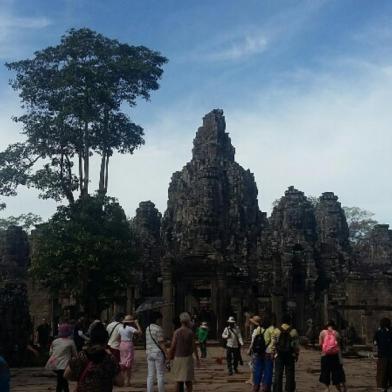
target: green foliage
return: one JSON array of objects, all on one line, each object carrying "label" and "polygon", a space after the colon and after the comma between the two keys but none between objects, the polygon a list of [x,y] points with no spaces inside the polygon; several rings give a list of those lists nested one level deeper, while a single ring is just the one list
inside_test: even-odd
[{"label": "green foliage", "polygon": [[128,116],[122,112],[125,103],[132,107],[136,105],[137,98],[150,99],[150,91],[159,89],[158,82],[163,72],[162,66],[168,60],[158,53],[142,46],[131,46],[103,36],[87,28],[77,30],[73,29],[63,36],[59,45],[36,52],[33,58],[6,64],[9,69],[16,72],[16,76],[10,85],[19,93],[25,113],[14,120],[23,124],[23,134],[27,137],[24,142],[11,145],[0,155],[0,194],[8,196],[15,195],[18,185],[25,185],[35,187],[41,190],[41,197],[59,200],[67,198],[70,203],[74,202],[74,192],[78,189],[81,195],[89,195],[90,171],[90,159],[93,154],[98,154],[101,158],[99,182],[99,192],[103,195],[107,193],[109,160],[113,153],[130,154],[143,143],[143,129],[132,122]]},{"label": "green foliage", "polygon": [[318,197],[317,196],[309,195],[311,196],[307,196],[308,201],[312,204],[311,205],[315,208],[317,207],[320,201]]},{"label": "green foliage", "polygon": [[343,207],[346,217],[349,228],[349,237],[352,243],[355,244],[359,243],[362,240],[367,237],[373,228],[378,222],[373,219],[374,213],[362,209],[358,207]]},{"label": "green foliage", "polygon": [[28,213],[26,214],[22,214],[18,216],[9,216],[5,218],[0,218],[0,229],[5,230],[10,226],[21,226],[24,230],[29,231],[36,225],[42,222],[42,218],[39,216],[33,213]]},{"label": "green foliage", "polygon": [[[306,197],[308,198],[307,199],[311,204],[314,208],[316,208],[319,202],[319,198],[315,196],[311,195]],[[272,203],[272,208],[273,208],[277,207],[282,199],[283,198],[277,198],[279,199],[275,199]]]},{"label": "green foliage", "polygon": [[88,196],[78,200],[72,205],[59,207],[53,217],[46,223],[39,225],[33,236],[33,246],[31,272],[35,278],[48,288],[53,294],[72,295],[87,313],[91,314],[102,310],[117,299],[124,296],[125,291],[132,278],[132,271],[136,262],[136,256],[133,250],[133,241],[128,221],[122,208],[114,199],[100,196]]}]

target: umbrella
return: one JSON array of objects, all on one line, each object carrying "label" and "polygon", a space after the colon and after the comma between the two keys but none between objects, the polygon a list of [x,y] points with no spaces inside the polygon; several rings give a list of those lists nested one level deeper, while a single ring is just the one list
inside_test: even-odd
[{"label": "umbrella", "polygon": [[143,312],[157,309],[162,308],[162,307],[171,305],[171,303],[167,302],[161,297],[149,297],[141,304],[140,304],[136,310],[136,313],[140,313]]}]

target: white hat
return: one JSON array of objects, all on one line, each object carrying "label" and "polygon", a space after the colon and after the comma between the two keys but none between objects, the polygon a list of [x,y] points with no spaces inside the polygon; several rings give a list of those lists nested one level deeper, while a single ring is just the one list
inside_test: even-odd
[{"label": "white hat", "polygon": [[227,321],[229,323],[235,323],[236,322],[234,317],[232,316],[230,316]]}]

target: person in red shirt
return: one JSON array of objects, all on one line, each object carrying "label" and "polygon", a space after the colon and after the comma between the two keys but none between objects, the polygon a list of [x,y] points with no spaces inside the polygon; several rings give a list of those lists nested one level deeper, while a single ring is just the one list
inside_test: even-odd
[{"label": "person in red shirt", "polygon": [[321,332],[319,338],[319,344],[322,350],[321,357],[321,371],[319,381],[326,386],[326,391],[330,391],[331,380],[332,383],[338,391],[346,391],[346,379],[343,367],[340,344],[341,337],[336,330],[335,322],[329,321],[325,328]]}]

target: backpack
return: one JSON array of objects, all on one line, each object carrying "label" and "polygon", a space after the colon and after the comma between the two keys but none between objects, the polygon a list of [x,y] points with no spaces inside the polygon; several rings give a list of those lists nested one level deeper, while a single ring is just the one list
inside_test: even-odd
[{"label": "backpack", "polygon": [[252,346],[252,353],[259,355],[264,355],[266,350],[266,345],[264,335],[265,331],[262,330],[261,327],[259,327],[257,328],[261,330],[260,331],[254,338]]},{"label": "backpack", "polygon": [[336,332],[334,331],[326,330],[326,335],[324,338],[322,346],[322,352],[326,355],[333,355],[338,354],[340,350],[339,347],[336,336]]},{"label": "backpack", "polygon": [[279,328],[280,332],[279,338],[276,344],[276,351],[279,353],[291,353],[293,350],[293,340],[291,334],[292,328],[290,327],[287,329]]}]

